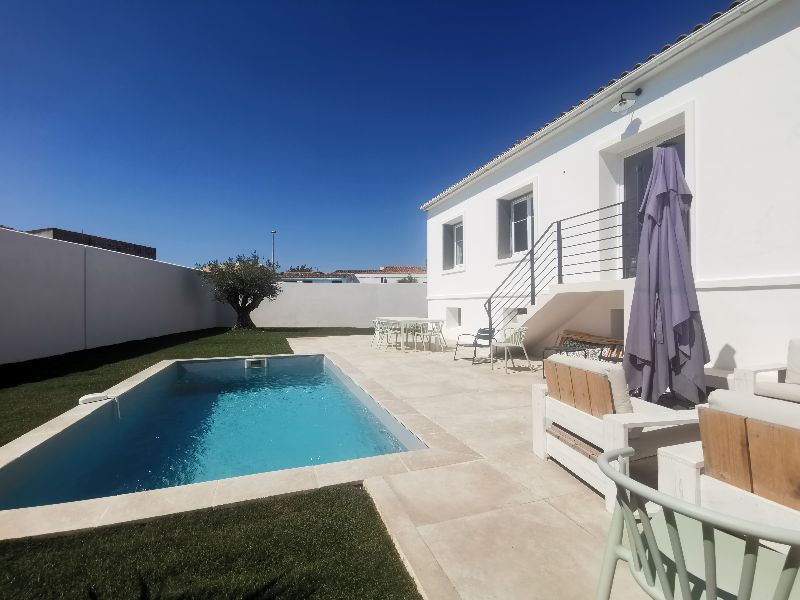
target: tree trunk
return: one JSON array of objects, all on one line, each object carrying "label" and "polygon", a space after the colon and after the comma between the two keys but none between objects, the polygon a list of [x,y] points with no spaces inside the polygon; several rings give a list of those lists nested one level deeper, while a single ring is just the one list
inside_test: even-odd
[{"label": "tree trunk", "polygon": [[235,324],[233,328],[234,330],[245,329],[255,329],[256,327],[250,316],[251,311],[237,307],[235,307],[237,315],[237,319]]}]

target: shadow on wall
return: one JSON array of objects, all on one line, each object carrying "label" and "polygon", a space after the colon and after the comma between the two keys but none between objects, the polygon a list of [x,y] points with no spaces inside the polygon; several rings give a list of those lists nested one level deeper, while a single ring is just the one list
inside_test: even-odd
[{"label": "shadow on wall", "polygon": [[714,360],[713,367],[723,369],[732,369],[737,366],[735,358],[736,350],[731,345],[726,343],[722,347],[719,352],[716,359]]}]

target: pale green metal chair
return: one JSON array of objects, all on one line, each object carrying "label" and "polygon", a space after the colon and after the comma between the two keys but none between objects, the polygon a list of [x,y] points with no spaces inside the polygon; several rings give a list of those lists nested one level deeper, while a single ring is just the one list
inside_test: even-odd
[{"label": "pale green metal chair", "polygon": [[525,339],[528,328],[524,326],[507,328],[502,331],[501,336],[501,341],[492,340],[491,344],[490,355],[492,369],[494,369],[494,359],[496,350],[502,349],[504,353],[505,372],[508,373],[508,365],[509,355],[511,358],[512,366],[516,368],[513,357],[513,351],[521,349],[526,359],[530,371],[534,373],[534,370],[524,344]]},{"label": "pale green metal chair", "polygon": [[626,562],[635,581],[650,597],[659,600],[697,600],[760,599],[787,600],[800,598],[800,589],[795,584],[800,563],[800,531],[782,528],[769,524],[744,521],[688,503],[653,489],[624,475],[616,466],[627,461],[635,453],[631,447],[602,453],[598,459],[598,467],[617,486],[617,499],[608,537],[596,598],[602,600],[610,600],[615,570],[619,560]]}]

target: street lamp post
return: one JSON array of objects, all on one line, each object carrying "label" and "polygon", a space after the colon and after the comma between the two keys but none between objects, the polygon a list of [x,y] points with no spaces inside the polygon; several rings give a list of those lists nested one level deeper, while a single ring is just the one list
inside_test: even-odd
[{"label": "street lamp post", "polygon": [[272,237],[272,262],[273,270],[277,269],[276,268],[275,261],[275,238],[277,231],[278,230],[273,230],[271,231]]}]

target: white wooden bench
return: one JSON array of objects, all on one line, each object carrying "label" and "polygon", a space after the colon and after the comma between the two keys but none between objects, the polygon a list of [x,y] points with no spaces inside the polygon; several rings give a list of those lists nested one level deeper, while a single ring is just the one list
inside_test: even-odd
[{"label": "white wooden bench", "polygon": [[597,456],[604,451],[631,446],[636,448],[636,461],[647,461],[654,466],[657,448],[699,439],[697,410],[676,411],[628,396],[622,365],[563,355],[553,355],[543,362],[547,383],[533,385],[533,452],[542,459],[552,458],[571,471],[582,480],[605,496],[608,510],[613,510],[616,486],[596,467]]}]

